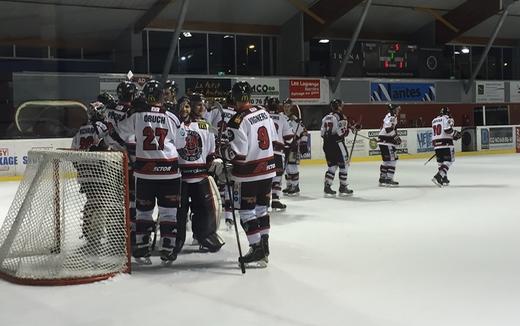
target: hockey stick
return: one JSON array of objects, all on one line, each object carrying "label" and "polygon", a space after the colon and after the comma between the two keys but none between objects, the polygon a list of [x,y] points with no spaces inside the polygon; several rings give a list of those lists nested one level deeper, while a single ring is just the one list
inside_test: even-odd
[{"label": "hockey stick", "polygon": [[425,165],[431,161],[436,155],[436,153],[435,153],[423,164]]},{"label": "hockey stick", "polygon": [[[349,156],[347,164],[349,167],[352,160],[353,152],[355,146],[357,135],[358,137],[358,131],[356,128],[355,131],[353,142],[352,145],[350,153],[349,151]],[[358,123],[361,124],[362,117],[361,115]]]},{"label": "hockey stick", "polygon": [[[231,204],[231,209],[237,243],[239,254],[239,258],[240,266],[242,274],[245,274],[246,271],[244,262],[242,252],[239,235],[236,216],[234,206],[234,199],[232,191],[231,183],[229,179],[228,171],[227,169],[226,162],[222,156],[223,162],[223,166],[226,182],[226,186],[230,200]],[[222,107],[220,103],[217,102],[217,108],[220,112],[222,121],[225,119],[225,114]],[[217,139],[218,143],[220,143],[222,136],[224,125],[222,122],[219,132]]]}]

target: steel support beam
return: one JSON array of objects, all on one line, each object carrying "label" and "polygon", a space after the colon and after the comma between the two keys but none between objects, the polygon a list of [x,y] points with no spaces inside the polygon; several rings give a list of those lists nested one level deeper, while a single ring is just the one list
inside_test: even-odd
[{"label": "steel support beam", "polygon": [[173,36],[171,42],[168,54],[165,63],[161,80],[163,84],[168,78],[169,73],[173,62],[174,56],[178,46],[181,30],[183,26],[190,0],[182,0],[181,6],[178,17],[177,21],[177,25]]},{"label": "steel support beam", "polygon": [[323,19],[324,23],[322,24],[306,14],[304,18],[304,29],[305,27],[304,39],[307,41],[318,35],[324,31],[337,20],[356,7],[361,4],[365,0],[319,0],[308,9]]},{"label": "steel support beam", "polygon": [[492,34],[489,39],[484,51],[477,65],[473,71],[471,76],[469,80],[465,83],[464,88],[465,93],[467,94],[471,88],[473,83],[475,80],[483,64],[486,59],[489,52],[498,34],[501,29],[506,18],[509,12],[510,4],[503,12],[500,19],[497,24]]},{"label": "steel support beam", "polygon": [[134,33],[139,33],[145,28],[170,4],[175,2],[175,0],[157,0],[138,20],[134,25]]},{"label": "steel support beam", "polygon": [[350,56],[358,39],[361,29],[364,24],[369,9],[372,3],[372,0],[367,0],[363,11],[359,21],[349,43],[349,46],[347,52],[344,57],[341,65],[339,69],[333,82],[332,89],[333,94],[339,85],[342,77],[346,69],[348,62]]},{"label": "steel support beam", "polygon": [[[436,44],[444,44],[448,43],[489,18],[499,13],[503,8],[502,0],[466,0],[465,2],[442,16],[443,20],[437,19],[435,29]],[[452,27],[455,27],[456,32]],[[448,24],[452,25],[450,28]]]}]

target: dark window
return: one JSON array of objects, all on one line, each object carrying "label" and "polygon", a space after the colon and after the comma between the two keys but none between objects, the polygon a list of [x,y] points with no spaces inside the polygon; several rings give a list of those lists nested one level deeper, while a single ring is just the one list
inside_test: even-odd
[{"label": "dark window", "polygon": [[235,74],[235,42],[234,35],[216,34],[209,34],[209,52],[210,74]]},{"label": "dark window", "polygon": [[182,32],[179,41],[179,49],[180,55],[178,63],[180,73],[201,74],[207,74],[207,43],[206,34]]},{"label": "dark window", "polygon": [[487,61],[487,75],[488,79],[494,80],[498,80],[502,79],[502,71],[501,67],[502,57],[502,49],[500,48],[491,48],[488,54]]},{"label": "dark window", "polygon": [[237,75],[262,75],[261,64],[261,38],[254,36],[237,36]]},{"label": "dark window", "polygon": [[[476,69],[478,64],[482,57],[484,51],[484,47],[477,47],[475,46],[471,48],[471,50],[472,74]],[[484,59],[484,61],[476,77],[476,79],[487,79],[487,59]]]},{"label": "dark window", "polygon": [[0,45],[0,57],[12,57],[13,55],[13,46],[11,45]]},{"label": "dark window", "polygon": [[273,50],[272,49],[273,54],[272,58],[273,62],[273,74],[276,75],[277,73],[277,69],[278,55],[277,51],[278,39],[277,37],[273,37],[272,40],[273,40],[272,44]]},{"label": "dark window", "polygon": [[342,58],[343,51],[340,53],[331,53],[331,43],[320,43],[318,39],[314,39],[309,42],[310,52],[310,58],[307,69],[309,75],[320,76],[326,76],[331,74],[331,69],[330,67],[332,62],[336,63],[337,62],[336,66],[339,66],[341,62],[340,57]]},{"label": "dark window", "polygon": [[263,42],[262,46],[263,56],[262,55],[263,63],[263,75],[272,75],[271,68],[271,45],[270,43],[271,37],[263,37],[262,42]]},{"label": "dark window", "polygon": [[51,48],[51,58],[68,59],[81,59],[81,49],[71,49],[69,48],[65,49],[55,48]]},{"label": "dark window", "polygon": [[112,53],[113,53],[111,49],[90,49],[84,48],[83,53],[83,57],[84,59],[93,60],[112,60]]},{"label": "dark window", "polygon": [[457,79],[466,79],[470,78],[471,69],[470,64],[470,47],[462,46],[454,46],[454,77]]},{"label": "dark window", "polygon": [[[169,49],[171,40],[173,36],[173,32],[151,31],[150,30],[149,35],[150,40],[149,41],[150,47],[149,51],[150,57],[150,73],[162,73]],[[171,73],[175,73],[179,71],[178,66],[178,51],[176,51],[170,72]]]},{"label": "dark window", "polygon": [[513,49],[509,48],[504,48],[503,51],[503,64],[502,62],[503,68],[503,79],[506,80],[511,80],[512,78],[512,65]]},{"label": "dark window", "polygon": [[46,47],[40,47],[18,46],[17,44],[16,49],[16,56],[18,57],[33,58],[48,58],[48,48]]}]

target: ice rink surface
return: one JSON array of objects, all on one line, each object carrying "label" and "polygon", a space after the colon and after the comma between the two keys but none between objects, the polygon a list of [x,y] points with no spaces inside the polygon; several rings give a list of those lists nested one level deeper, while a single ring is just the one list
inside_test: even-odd
[{"label": "ice rink surface", "polygon": [[[157,259],[152,266],[133,266],[133,273],[95,284],[61,287],[33,287],[16,285],[0,280],[0,325],[175,325],[302,325],[403,326],[520,325],[520,155],[458,157],[449,174],[452,185],[439,189],[430,180],[436,172],[436,163],[423,166],[424,160],[398,161],[396,178],[401,184],[399,188],[381,188],[377,186],[379,162],[354,163],[349,172],[350,187],[355,191],[354,197],[346,199],[322,198],[324,166],[306,166],[301,169],[301,197],[284,199],[288,206],[287,212],[272,214],[271,253],[268,269],[249,270],[242,276],[236,263],[237,253],[234,232],[221,232],[227,243],[220,253],[203,255],[190,246],[170,267],[161,266]],[[0,222],[4,218],[17,187],[18,182],[2,182],[0,186]],[[243,248],[247,249],[246,237],[241,233]]]}]

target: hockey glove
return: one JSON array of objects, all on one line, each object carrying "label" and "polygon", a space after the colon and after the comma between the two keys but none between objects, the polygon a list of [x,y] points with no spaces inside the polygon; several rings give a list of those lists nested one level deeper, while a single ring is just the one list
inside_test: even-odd
[{"label": "hockey glove", "polygon": [[396,135],[394,138],[394,144],[399,145],[403,142],[402,141],[400,137]]},{"label": "hockey glove", "polygon": [[307,142],[302,142],[304,141],[300,142],[299,146],[299,150],[301,154],[305,154],[309,152],[308,147],[308,146]]},{"label": "hockey glove", "polygon": [[456,130],[454,130],[453,133],[453,140],[458,140],[462,137],[462,133]]}]

